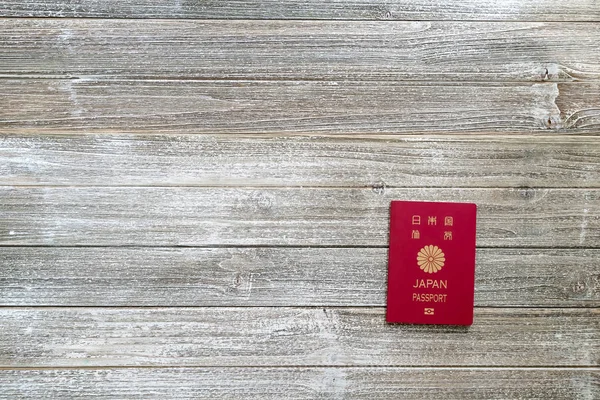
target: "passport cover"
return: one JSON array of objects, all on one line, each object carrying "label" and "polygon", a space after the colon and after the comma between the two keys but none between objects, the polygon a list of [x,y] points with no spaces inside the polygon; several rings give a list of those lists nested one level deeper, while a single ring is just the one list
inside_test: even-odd
[{"label": "passport cover", "polygon": [[473,321],[475,257],[476,225],[476,205],[471,203],[418,202],[409,201],[391,201],[387,308],[386,321],[392,323],[471,325]]}]

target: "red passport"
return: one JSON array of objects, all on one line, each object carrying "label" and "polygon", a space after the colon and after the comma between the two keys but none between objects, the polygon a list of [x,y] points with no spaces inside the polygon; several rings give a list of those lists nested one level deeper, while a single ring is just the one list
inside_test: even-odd
[{"label": "red passport", "polygon": [[386,321],[392,323],[471,325],[473,321],[476,225],[476,205],[469,203],[416,202],[409,201],[391,201],[387,312]]}]

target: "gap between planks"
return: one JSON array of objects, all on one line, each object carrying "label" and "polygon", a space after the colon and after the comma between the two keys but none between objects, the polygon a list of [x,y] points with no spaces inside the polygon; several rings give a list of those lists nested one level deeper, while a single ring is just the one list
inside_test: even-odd
[{"label": "gap between planks", "polygon": [[[350,308],[358,310],[362,309],[366,310],[377,309],[381,309],[382,305],[378,304],[368,305],[330,305],[326,303],[321,305],[289,304],[285,304],[269,306],[261,305],[202,305],[196,306],[186,305],[182,306],[176,305],[145,305],[125,306],[117,305],[113,306],[107,305],[0,305],[0,310],[53,310],[76,309],[117,310],[128,310],[169,309],[176,310],[227,309],[235,308],[244,309],[285,308],[309,309],[338,310],[342,310]],[[587,310],[600,311],[600,308],[596,306],[574,306],[530,305],[524,305],[518,306],[512,305],[506,305],[490,306],[492,305],[479,306],[475,305],[473,310],[518,310],[529,309],[539,311],[549,310],[549,311],[572,310]]]},{"label": "gap between planks", "polygon": [[[32,248],[65,249],[108,249],[112,248],[119,249],[219,249],[234,249],[238,248],[243,249],[313,249],[386,249],[390,246],[386,244],[378,245],[343,245],[319,244],[299,245],[295,244],[291,245],[281,244],[270,245],[254,244],[231,244],[183,245],[153,245],[133,244],[101,245],[87,244],[71,245],[25,244],[10,244],[2,243],[0,248]],[[476,249],[517,250],[521,249],[526,250],[596,250],[600,248],[591,246],[582,247],[562,246],[531,246],[523,247],[476,245]]]},{"label": "gap between planks", "polygon": [[147,365],[133,366],[125,365],[77,366],[28,366],[10,367],[0,366],[0,371],[27,371],[68,370],[100,370],[121,369],[125,370],[146,369],[239,369],[247,368],[258,369],[327,369],[331,368],[336,369],[374,369],[383,368],[423,370],[448,370],[452,371],[475,370],[479,370],[500,371],[504,370],[541,371],[563,371],[574,370],[595,372],[600,371],[600,367],[595,367],[575,365],[569,366],[554,366],[550,365],[546,366],[535,366],[505,365],[499,366],[463,365],[459,366],[445,365],[432,365],[416,366],[408,364],[406,365],[379,365],[375,366],[355,365],[324,365],[316,364],[314,365],[252,365],[242,366],[220,365],[209,366],[197,365]]},{"label": "gap between planks", "polygon": [[531,24],[536,23],[559,24],[577,23],[578,24],[598,24],[599,20],[574,20],[542,19],[544,20],[524,19],[513,20],[499,19],[442,19],[438,18],[426,19],[372,19],[350,18],[255,18],[251,17],[229,18],[200,18],[162,17],[152,18],[142,17],[138,18],[132,17],[94,17],[26,16],[0,15],[0,20],[29,20],[34,21],[39,20],[50,21],[54,20],[61,21],[129,21],[134,22],[138,21],[191,22],[230,22],[234,21],[271,22],[355,22],[360,23],[395,22],[400,23],[423,22],[437,23],[442,22],[454,22],[459,23],[463,22],[474,23],[518,23]]}]

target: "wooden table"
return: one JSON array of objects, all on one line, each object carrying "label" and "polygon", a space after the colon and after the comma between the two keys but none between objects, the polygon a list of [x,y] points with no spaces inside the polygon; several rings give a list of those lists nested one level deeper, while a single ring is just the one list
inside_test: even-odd
[{"label": "wooden table", "polygon": [[[101,0],[5,0],[0,8],[0,399],[93,398],[426,399],[599,399],[600,393],[600,4],[595,0],[436,1],[430,0],[259,1]],[[471,328],[385,324],[389,203],[392,199],[476,202],[479,206],[475,322]]]}]

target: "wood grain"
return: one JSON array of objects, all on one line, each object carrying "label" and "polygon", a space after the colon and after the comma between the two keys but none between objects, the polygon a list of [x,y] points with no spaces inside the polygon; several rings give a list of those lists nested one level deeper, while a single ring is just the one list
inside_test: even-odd
[{"label": "wood grain", "polygon": [[600,128],[600,83],[528,83],[512,84],[405,82],[373,82],[349,81],[331,82],[309,81],[200,81],[178,80],[112,80],[87,78],[70,80],[58,79],[2,79],[0,85],[3,95],[0,101],[0,133],[27,132],[41,134],[53,132],[66,133],[99,132],[108,133],[278,133],[335,133],[340,134],[359,133],[370,134],[393,133],[536,133],[553,132],[597,134]]},{"label": "wood grain", "polygon": [[12,399],[54,399],[59,398],[82,399],[111,399],[117,398],[138,399],[230,399],[234,398],[289,399],[395,399],[401,398],[422,399],[440,398],[453,399],[570,399],[592,399],[600,396],[600,373],[598,369],[588,368],[569,369],[565,368],[500,369],[496,368],[395,368],[391,367],[375,368],[267,368],[187,368],[172,368],[83,369],[77,370],[52,369],[48,370],[0,370],[0,379],[3,383],[0,394]]},{"label": "wood grain", "polygon": [[46,76],[78,77],[99,76],[156,78],[348,80],[473,81],[561,81],[600,79],[600,24],[579,23],[439,22],[276,21],[118,20],[68,19],[0,19],[0,59],[0,76]]},{"label": "wood grain", "polygon": [[600,147],[598,138],[579,136],[510,136],[496,135],[441,136],[321,137],[250,135],[123,135],[88,134],[59,135],[30,133],[0,135],[0,185],[56,185],[79,186],[86,185],[147,186],[304,186],[349,187],[382,186],[393,187],[600,187]]},{"label": "wood grain", "polygon": [[476,309],[474,326],[466,327],[423,325],[386,325],[383,308],[319,308],[254,307],[236,308],[219,307],[197,308],[0,308],[0,367],[163,366],[333,366],[352,365],[375,366],[598,366],[600,362],[600,309],[516,309],[490,308]]},{"label": "wood grain", "polygon": [[166,0],[133,0],[125,2],[117,0],[4,0],[0,6],[0,15],[16,17],[91,17],[114,18],[208,18],[299,19],[348,19],[371,20],[391,19],[412,20],[481,20],[554,21],[600,21],[598,5],[594,0],[572,0],[567,3],[559,0],[549,0],[543,3],[532,0],[521,0],[517,2],[501,2],[489,0],[458,0],[449,4],[428,0],[396,0],[392,1],[370,0],[353,0],[321,2],[314,0],[254,0],[232,1],[214,0],[198,2],[194,1]]},{"label": "wood grain", "polygon": [[[387,249],[381,248],[49,248],[15,247],[2,249],[0,253],[0,305],[5,306],[386,306]],[[482,306],[600,307],[600,250],[582,249],[478,249],[477,259],[475,305]]]},{"label": "wood grain", "polygon": [[[319,398],[594,399],[600,397],[600,47],[600,10],[596,0],[507,2],[466,0],[445,4],[431,0],[264,1],[96,0],[10,0],[0,3],[0,389],[0,399],[51,398]],[[394,199],[475,202],[479,205],[475,324],[471,327],[384,324],[389,202]]]},{"label": "wood grain", "polygon": [[[556,105],[561,111],[560,122],[557,123],[557,128],[566,127],[576,130],[581,129],[585,131],[600,132],[600,93],[596,92],[600,88],[600,84],[596,85],[580,86],[568,88],[564,86],[559,86],[559,90],[563,90],[563,94],[556,97]],[[547,123],[552,126],[552,118]]]},{"label": "wood grain", "polygon": [[81,188],[61,187],[29,188],[0,187],[0,245],[91,245],[118,246],[133,245],[156,246],[272,245],[333,246],[387,246],[390,201],[394,199],[471,202],[478,204],[478,246],[491,247],[596,247],[600,238],[600,192],[596,189],[405,189],[241,188],[133,187]]}]

